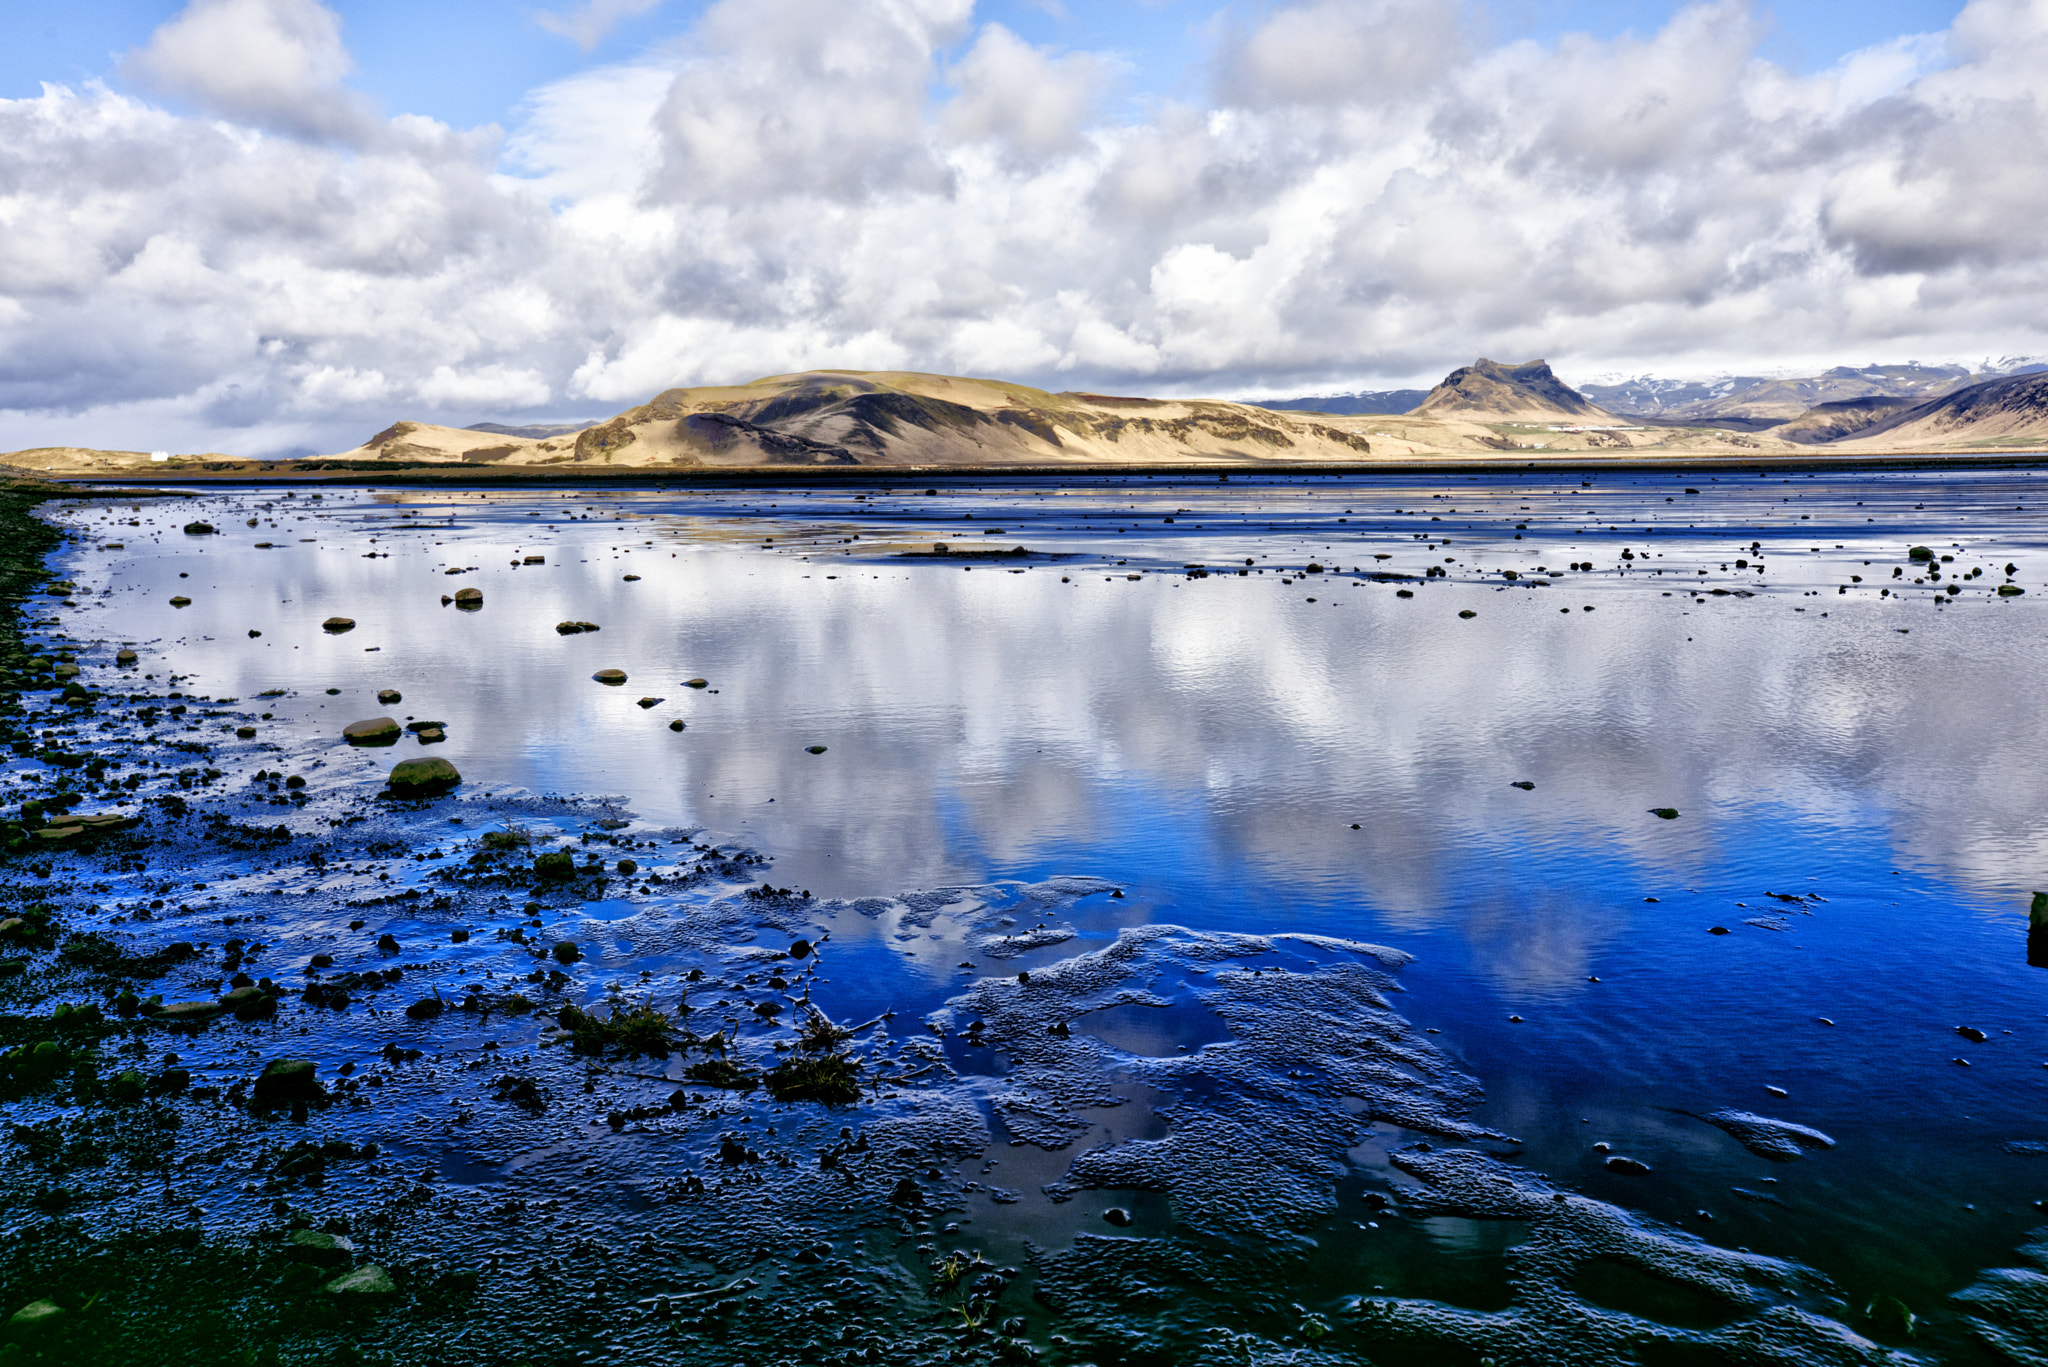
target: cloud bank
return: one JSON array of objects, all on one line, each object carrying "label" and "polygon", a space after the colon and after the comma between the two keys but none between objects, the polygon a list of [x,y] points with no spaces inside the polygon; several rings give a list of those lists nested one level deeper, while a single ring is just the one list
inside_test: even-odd
[{"label": "cloud bank", "polygon": [[[959,0],[722,0],[675,46],[535,90],[509,134],[376,113],[349,90],[340,24],[317,0],[195,0],[123,62],[123,88],[56,88],[0,104],[0,442],[340,450],[396,415],[451,420],[540,412],[600,416],[666,387],[825,366],[995,373],[1061,387],[1242,394],[1431,375],[1478,354],[1548,357],[1567,371],[1962,357],[2048,347],[2048,0],[1974,0],[1946,33],[1905,37],[1804,77],[1759,58],[1759,19],[1735,0],[1686,8],[1654,35],[1486,46],[1434,0],[1313,0],[1216,33],[1201,99],[1129,105],[1114,55],[1039,49]],[[592,3],[567,13],[598,24],[635,6]]]}]

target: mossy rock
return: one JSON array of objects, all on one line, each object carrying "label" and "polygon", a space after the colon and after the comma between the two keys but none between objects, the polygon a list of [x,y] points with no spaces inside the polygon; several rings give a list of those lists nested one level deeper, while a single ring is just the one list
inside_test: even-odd
[{"label": "mossy rock", "polygon": [[565,880],[572,877],[575,871],[573,857],[568,851],[556,851],[536,856],[533,867],[536,876],[545,879]]},{"label": "mossy rock", "polygon": [[401,734],[400,724],[393,718],[386,716],[354,722],[344,727],[343,735],[350,745],[365,746],[389,745],[396,742]]},{"label": "mossy rock", "polygon": [[267,1064],[255,1084],[253,1094],[258,1103],[274,1104],[316,1099],[324,1095],[324,1088],[316,1076],[316,1066],[312,1060],[287,1058],[274,1060]]},{"label": "mossy rock", "polygon": [[386,780],[393,793],[401,797],[416,797],[441,793],[453,788],[461,782],[460,774],[448,760],[437,758],[407,760],[395,766]]}]

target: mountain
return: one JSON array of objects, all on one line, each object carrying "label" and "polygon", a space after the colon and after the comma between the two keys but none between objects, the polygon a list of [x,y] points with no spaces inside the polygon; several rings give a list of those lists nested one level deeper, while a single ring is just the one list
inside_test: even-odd
[{"label": "mountain", "polygon": [[1317,412],[1338,415],[1396,415],[1410,412],[1425,400],[1429,392],[1418,388],[1386,391],[1363,391],[1334,395],[1310,396],[1288,399],[1258,399],[1244,401],[1250,406],[1277,411]]},{"label": "mountain", "polygon": [[1788,377],[1725,376],[1703,381],[1668,381],[1644,377],[1617,383],[1596,383],[1582,386],[1585,394],[1613,412],[1650,420],[1696,422],[1739,419],[1751,430],[1797,418],[1824,405],[1880,397],[1916,402],[1932,399],[1997,377],[2044,369],[2042,363],[2016,357],[1987,363],[1977,373],[1961,365],[1900,364],[1834,367],[1817,375]]},{"label": "mountain", "polygon": [[461,430],[497,435],[539,440],[573,434],[593,425],[591,421],[563,424],[542,424],[511,426],[490,422],[474,424]]},{"label": "mountain", "polygon": [[606,421],[570,434],[539,439],[505,433],[486,443],[475,430],[397,422],[339,460],[574,465],[582,467],[830,465],[852,466],[1118,464],[1199,460],[1259,461],[1357,460],[1372,454],[1367,436],[1309,418],[1229,402],[1137,398],[1075,392],[1057,394],[996,380],[911,373],[830,370],[769,377],[740,385],[671,389]]},{"label": "mountain", "polygon": [[1454,370],[1413,409],[1411,415],[1495,422],[1585,422],[1616,425],[1621,421],[1557,379],[1546,361],[1539,360],[1507,367],[1483,358],[1472,365]]},{"label": "mountain", "polygon": [[1867,431],[1913,405],[1913,400],[1881,395],[1818,404],[1790,421],[1771,424],[1766,428],[1775,438],[1802,444],[1820,444],[1845,439]]},{"label": "mountain", "polygon": [[1851,440],[1882,445],[1885,449],[1898,450],[1925,446],[1945,449],[2014,447],[2037,448],[2048,446],[2048,370],[2031,370],[2025,373],[1987,381],[1905,408],[1855,434]]}]

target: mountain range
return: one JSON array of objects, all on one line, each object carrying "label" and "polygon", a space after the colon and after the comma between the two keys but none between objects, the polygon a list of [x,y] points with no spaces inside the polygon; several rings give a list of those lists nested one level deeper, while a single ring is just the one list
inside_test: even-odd
[{"label": "mountain range", "polygon": [[1572,388],[1542,359],[1508,365],[1483,358],[1455,370],[1399,413],[1373,412],[1360,394],[1350,412],[1325,398],[1259,404],[1047,391],[1000,380],[903,372],[820,370],[768,377],[744,384],[673,388],[601,422],[515,425],[488,421],[461,428],[400,419],[349,451],[295,461],[242,460],[223,454],[163,457],[82,447],[41,448],[0,457],[6,464],[58,475],[272,473],[434,467],[449,474],[557,470],[561,474],[700,468],[828,467],[961,468],[1345,464],[1444,458],[1529,460],[1632,452],[1659,459],[2048,450],[2048,363],[2013,362],[2004,374],[1919,365],[1840,368],[1802,378],[1734,377],[1699,383],[1642,379]]}]

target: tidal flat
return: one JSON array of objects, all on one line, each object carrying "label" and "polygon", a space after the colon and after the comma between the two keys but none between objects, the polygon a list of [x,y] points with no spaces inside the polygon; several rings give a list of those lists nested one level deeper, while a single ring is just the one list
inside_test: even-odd
[{"label": "tidal flat", "polygon": [[[62,533],[18,594],[0,777],[0,1363],[461,1363],[1822,1364],[2043,1362],[2048,1341],[2048,933],[2029,941],[2029,905],[2048,881],[2048,476],[2029,471],[1546,472],[1518,475],[934,480],[741,489],[247,487],[9,506],[11,546]],[[394,767],[436,759],[456,780],[392,788]]]}]

